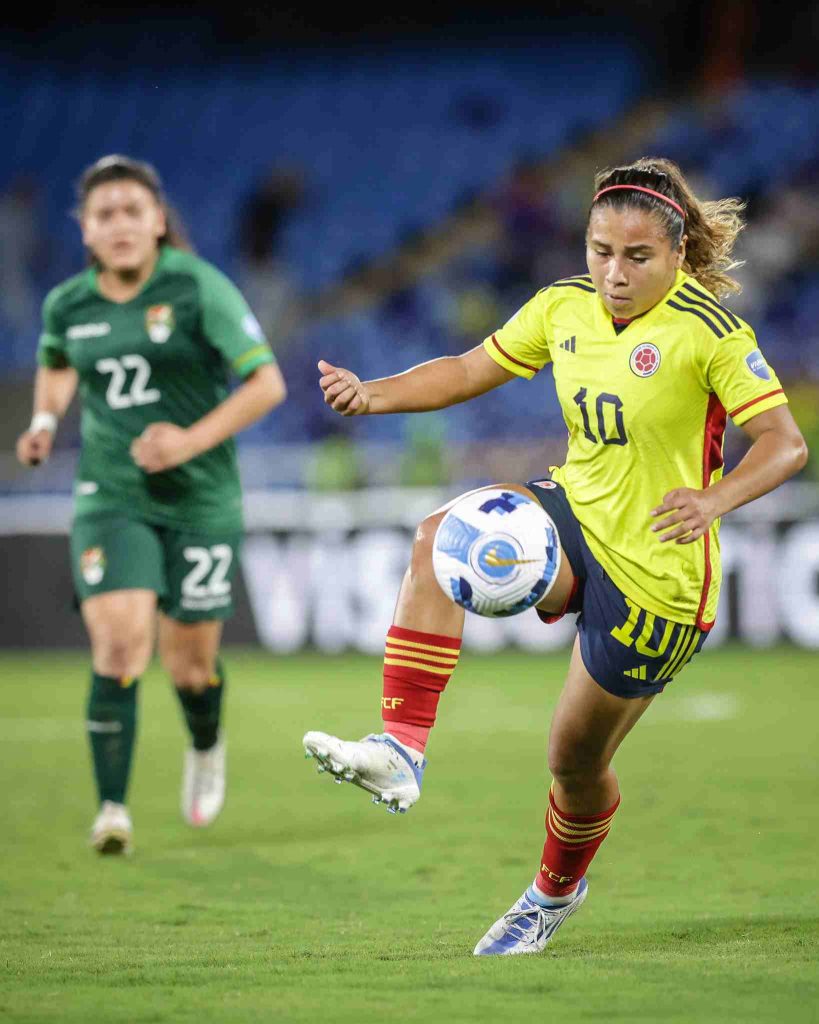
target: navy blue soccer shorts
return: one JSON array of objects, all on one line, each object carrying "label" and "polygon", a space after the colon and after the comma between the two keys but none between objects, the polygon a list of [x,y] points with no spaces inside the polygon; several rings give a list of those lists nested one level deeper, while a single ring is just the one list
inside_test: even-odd
[{"label": "navy blue soccer shorts", "polygon": [[[576,612],[581,654],[585,668],[601,687],[615,696],[629,698],[658,694],[702,648],[708,634],[697,627],[664,619],[639,607],[621,592],[592,553],[562,487],[554,481],[542,480],[526,483],[554,523],[577,583],[564,612]],[[546,623],[560,617],[537,611]]]}]

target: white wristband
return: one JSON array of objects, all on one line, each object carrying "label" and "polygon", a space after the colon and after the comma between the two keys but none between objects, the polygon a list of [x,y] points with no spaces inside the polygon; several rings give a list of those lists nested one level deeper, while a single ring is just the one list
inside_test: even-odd
[{"label": "white wristband", "polygon": [[41,411],[34,414],[29,428],[29,432],[36,433],[42,430],[46,430],[53,435],[57,431],[58,421],[57,416],[51,412]]}]

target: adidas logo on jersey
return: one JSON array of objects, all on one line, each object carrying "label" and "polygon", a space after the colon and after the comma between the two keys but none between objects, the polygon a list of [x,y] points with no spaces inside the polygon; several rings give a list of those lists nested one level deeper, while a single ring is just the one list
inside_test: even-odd
[{"label": "adidas logo on jersey", "polygon": [[559,347],[571,353],[575,353],[576,349],[576,336],[573,336],[560,343]]},{"label": "adidas logo on jersey", "polygon": [[647,680],[647,670],[645,665],[644,665],[630,669],[624,671],[624,675],[628,677],[640,680]]}]

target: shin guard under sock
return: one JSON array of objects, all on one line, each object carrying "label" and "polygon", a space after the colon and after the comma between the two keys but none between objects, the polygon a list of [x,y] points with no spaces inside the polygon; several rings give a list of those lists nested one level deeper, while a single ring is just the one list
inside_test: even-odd
[{"label": "shin guard under sock", "polygon": [[212,748],[217,741],[221,717],[221,708],[226,679],[222,662],[217,660],[215,674],[203,690],[196,692],[189,688],[176,687],[176,691],[193,743],[194,749],[202,751]]},{"label": "shin guard under sock", "polygon": [[136,732],[138,680],[129,677],[117,678],[102,676],[93,672],[87,707],[86,726],[90,744],[95,777],[100,801],[125,802]]},{"label": "shin guard under sock", "polygon": [[427,633],[403,628],[393,625],[388,632],[385,649],[382,706],[382,717],[386,731],[405,744],[423,752],[428,734],[435,721],[439,698],[458,662],[461,644],[460,638]]},{"label": "shin guard under sock", "polygon": [[612,821],[620,802],[620,798],[608,809],[596,815],[580,815],[564,813],[557,807],[552,789],[550,789],[546,825],[547,837],[542,856],[540,870],[535,881],[539,891],[550,896],[563,896],[574,890],[609,831]]}]

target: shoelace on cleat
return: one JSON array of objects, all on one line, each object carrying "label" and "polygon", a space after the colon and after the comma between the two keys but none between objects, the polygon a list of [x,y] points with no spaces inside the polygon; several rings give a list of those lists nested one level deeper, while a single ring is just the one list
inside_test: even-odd
[{"label": "shoelace on cleat", "polygon": [[[563,907],[553,909],[541,907],[536,904],[530,904],[529,909],[512,910],[504,914],[504,921],[508,923],[505,930],[506,934],[517,940],[526,940],[531,942],[545,931],[548,925],[558,919]],[[523,923],[526,919],[530,922],[525,928]]]}]

